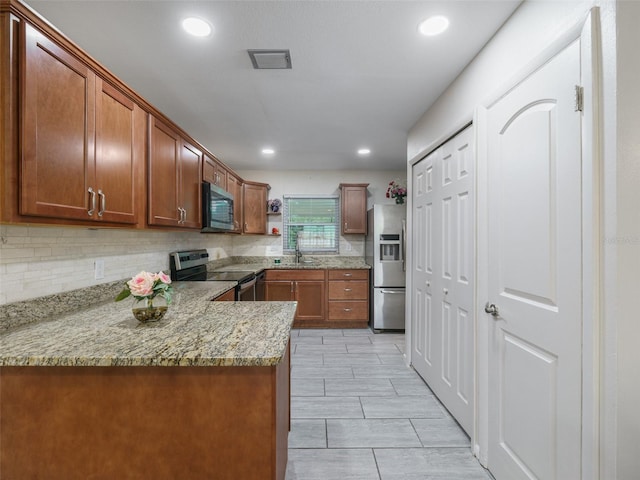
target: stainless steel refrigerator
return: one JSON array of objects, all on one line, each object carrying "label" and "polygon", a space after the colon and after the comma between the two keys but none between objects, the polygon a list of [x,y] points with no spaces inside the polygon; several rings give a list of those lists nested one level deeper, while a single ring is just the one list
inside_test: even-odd
[{"label": "stainless steel refrigerator", "polygon": [[402,205],[375,205],[368,212],[368,232],[365,243],[365,259],[367,264],[371,266],[370,319],[370,326],[374,331],[387,330],[405,330],[405,286],[406,266],[405,261],[406,239],[406,207]]}]

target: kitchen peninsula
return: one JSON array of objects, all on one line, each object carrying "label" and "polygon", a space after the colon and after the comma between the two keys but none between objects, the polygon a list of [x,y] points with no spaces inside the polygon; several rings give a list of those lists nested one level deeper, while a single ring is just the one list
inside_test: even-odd
[{"label": "kitchen peninsula", "polygon": [[0,468],[3,478],[96,478],[283,479],[286,471],[289,418],[289,335],[296,308],[296,302],[212,302],[211,282],[176,283],[175,299],[165,319],[153,324],[138,324],[126,303],[104,303],[56,318],[8,330],[0,335]]}]

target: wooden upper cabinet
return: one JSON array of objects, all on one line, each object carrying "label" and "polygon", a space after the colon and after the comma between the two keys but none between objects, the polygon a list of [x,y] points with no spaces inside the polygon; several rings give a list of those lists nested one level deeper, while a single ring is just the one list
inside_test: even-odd
[{"label": "wooden upper cabinet", "polygon": [[341,230],[342,234],[367,234],[367,190],[368,184],[340,184],[341,194],[341,215],[342,225]]},{"label": "wooden upper cabinet", "polygon": [[243,189],[243,225],[244,223],[243,233],[254,234],[266,234],[267,193],[270,187],[266,184],[255,182],[244,182]]},{"label": "wooden upper cabinet", "polygon": [[23,55],[20,75],[23,80],[21,94],[22,129],[20,143],[22,148],[20,196],[20,214],[85,220],[91,218],[91,195],[88,191],[91,179],[94,175],[95,103],[95,74],[87,67],[31,26],[23,22]]},{"label": "wooden upper cabinet", "polygon": [[242,233],[244,223],[243,220],[243,185],[242,180],[234,175],[230,171],[227,174],[227,191],[233,195],[234,203],[234,228],[231,232],[238,233]]},{"label": "wooden upper cabinet", "polygon": [[23,80],[21,93],[22,131],[20,142],[22,151],[19,213],[24,215],[133,224],[137,223],[140,196],[144,196],[145,112],[130,99],[100,79],[86,66],[30,25],[22,22],[22,58],[20,75]]},{"label": "wooden upper cabinet", "polygon": [[122,223],[138,223],[138,211],[145,202],[145,179],[146,131],[147,114],[135,103],[119,91],[101,79],[97,79],[96,100],[96,131],[95,182],[98,198],[98,211],[96,215],[106,221]]},{"label": "wooden upper cabinet", "polygon": [[150,137],[149,146],[149,196],[148,200],[149,208],[148,223],[152,225],[185,227],[190,228],[201,228],[201,200],[200,196],[202,160],[203,154],[199,149],[182,139],[180,135],[175,129],[156,118],[151,116],[149,133]]},{"label": "wooden upper cabinet", "polygon": [[204,157],[203,170],[203,180],[208,182],[221,188],[228,192],[227,179],[227,169],[218,161],[205,153]]},{"label": "wooden upper cabinet", "polygon": [[181,139],[178,133],[154,117],[150,115],[149,141],[148,220],[149,225],[178,226],[182,219],[179,194],[179,160]]},{"label": "wooden upper cabinet", "polygon": [[202,178],[201,174],[203,153],[197,148],[183,139],[181,143],[180,166],[180,189],[181,207],[185,210],[181,226],[192,228],[202,229],[201,192],[201,186]]}]

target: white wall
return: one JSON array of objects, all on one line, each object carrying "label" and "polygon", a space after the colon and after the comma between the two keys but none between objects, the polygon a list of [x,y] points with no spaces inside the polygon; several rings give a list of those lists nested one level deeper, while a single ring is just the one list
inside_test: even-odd
[{"label": "white wall", "polygon": [[599,186],[601,193],[601,235],[599,248],[600,264],[600,337],[594,339],[596,349],[600,348],[600,355],[595,359],[602,390],[593,394],[600,395],[602,418],[594,433],[601,441],[601,464],[583,472],[584,478],[635,479],[640,468],[637,441],[640,436],[640,383],[636,374],[640,366],[640,326],[637,313],[638,275],[640,268],[640,137],[640,95],[637,88],[640,83],[639,31],[640,3],[635,1],[575,0],[571,1],[525,1],[481,52],[414,126],[409,133],[407,152],[409,162],[426,154],[446,137],[472,119],[474,110],[485,98],[504,89],[500,86],[521,70],[568,29],[584,21],[590,8],[598,5],[601,11],[602,85],[601,175]]},{"label": "white wall", "polygon": [[[90,229],[79,227],[53,227],[10,225],[0,225],[0,304],[4,304],[124,279],[142,270],[156,271],[169,269],[168,253],[179,249],[206,248],[212,260],[233,256],[251,256],[280,255],[282,250],[282,237],[224,235],[193,232],[171,232],[150,230]],[[241,173],[244,178],[267,182],[272,185],[271,198],[281,197],[285,193],[335,194],[340,182],[369,183],[369,203],[392,203],[385,196],[388,181],[405,178],[405,171],[375,172],[319,172],[311,171],[289,172],[253,171]],[[364,256],[364,239],[362,235],[350,235],[341,238],[341,255]],[[103,279],[94,279],[94,263],[98,258],[105,261],[105,275]],[[281,217],[274,217],[276,223],[272,225],[281,227]]]},{"label": "white wall", "polygon": [[[369,183],[368,189],[368,208],[375,204],[393,204],[395,200],[386,198],[386,192],[389,182],[393,180],[397,180],[406,185],[406,171],[261,171],[252,170],[238,172],[241,177],[249,179],[257,179],[270,185],[269,199],[277,198],[282,199],[284,195],[296,194],[319,195],[340,195],[339,183]],[[245,236],[234,241],[233,250],[233,256],[253,255],[260,256],[282,256],[282,237],[273,237]],[[364,235],[341,235],[339,250],[340,255],[349,256],[364,256]],[[282,231],[282,216],[270,216],[268,224],[269,232],[273,226]]]}]

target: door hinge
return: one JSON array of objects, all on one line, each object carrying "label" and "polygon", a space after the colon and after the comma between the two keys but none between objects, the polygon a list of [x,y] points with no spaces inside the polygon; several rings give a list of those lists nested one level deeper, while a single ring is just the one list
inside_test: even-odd
[{"label": "door hinge", "polygon": [[577,85],[575,87],[575,106],[574,111],[577,112],[582,112],[584,108],[584,87]]}]

